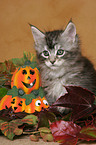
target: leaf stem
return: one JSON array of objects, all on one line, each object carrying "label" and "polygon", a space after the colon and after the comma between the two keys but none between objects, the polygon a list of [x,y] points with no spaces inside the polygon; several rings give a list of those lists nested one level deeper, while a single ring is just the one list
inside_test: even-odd
[{"label": "leaf stem", "polygon": [[41,132],[39,131],[29,132],[25,131],[24,130],[23,134],[36,134]]}]

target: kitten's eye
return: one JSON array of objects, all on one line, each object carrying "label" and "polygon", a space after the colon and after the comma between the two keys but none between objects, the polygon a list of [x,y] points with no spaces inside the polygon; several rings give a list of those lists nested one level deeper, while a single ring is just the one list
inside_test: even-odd
[{"label": "kitten's eye", "polygon": [[63,56],[64,54],[64,50],[60,49],[57,51],[57,55]]},{"label": "kitten's eye", "polygon": [[45,50],[44,52],[43,50],[42,56],[47,58],[49,56],[49,52]]}]

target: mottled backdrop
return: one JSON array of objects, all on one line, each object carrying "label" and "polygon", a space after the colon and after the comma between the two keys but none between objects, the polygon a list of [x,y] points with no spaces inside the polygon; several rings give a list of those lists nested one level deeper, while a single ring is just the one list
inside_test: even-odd
[{"label": "mottled backdrop", "polygon": [[65,28],[65,27],[70,19],[71,17],[77,28],[77,34],[78,32],[81,40],[81,46],[83,55],[87,56],[94,64],[96,69],[96,0],[0,0],[0,61],[2,61],[10,59],[16,57],[22,57],[23,55],[23,51],[29,51],[35,53],[35,51],[33,48],[33,38],[31,33],[30,26],[27,24],[30,23],[36,26],[43,31],[48,30],[58,29],[61,28]]}]

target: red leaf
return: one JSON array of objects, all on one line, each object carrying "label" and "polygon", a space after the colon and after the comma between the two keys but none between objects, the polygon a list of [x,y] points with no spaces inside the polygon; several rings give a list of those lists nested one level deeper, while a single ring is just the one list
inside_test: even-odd
[{"label": "red leaf", "polygon": [[72,122],[68,121],[59,120],[61,121],[57,121],[51,124],[50,123],[50,128],[52,132],[52,134],[54,138],[54,140],[59,142],[60,143],[64,143],[64,145],[71,145],[69,144],[74,145],[75,145],[78,139],[77,134],[80,132],[81,128],[81,127]]},{"label": "red leaf", "polygon": [[65,107],[72,108],[72,119],[75,120],[79,119],[80,118],[85,116],[86,114],[91,113],[96,106],[94,105],[95,97],[93,93],[86,89],[80,87],[74,86],[69,86],[65,87],[68,93],[63,96],[62,96],[52,105],[55,106],[60,106]]},{"label": "red leaf", "polygon": [[63,142],[63,143],[59,145],[76,145],[78,140],[78,138],[75,138],[70,136],[70,139],[69,137],[64,140],[63,135],[62,137],[64,141]]},{"label": "red leaf", "polygon": [[0,119],[6,120],[9,121],[16,119],[21,119],[25,117],[25,116],[29,114],[25,112],[19,112],[15,113],[13,109],[12,108],[12,107],[9,108],[5,108],[7,109],[0,110]]}]

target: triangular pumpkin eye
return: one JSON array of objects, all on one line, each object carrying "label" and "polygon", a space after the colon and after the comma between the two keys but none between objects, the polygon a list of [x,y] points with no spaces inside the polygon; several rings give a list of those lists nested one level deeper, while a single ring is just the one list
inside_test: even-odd
[{"label": "triangular pumpkin eye", "polygon": [[27,74],[27,72],[28,71],[24,70],[23,69],[22,74]]},{"label": "triangular pumpkin eye", "polygon": [[19,107],[14,107],[14,111],[15,110]]}]

